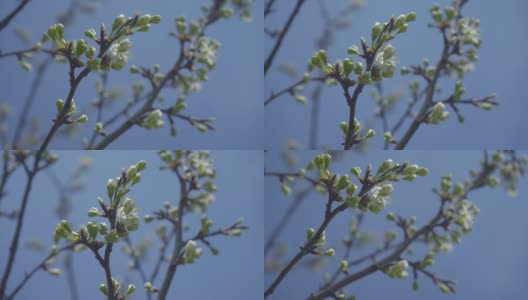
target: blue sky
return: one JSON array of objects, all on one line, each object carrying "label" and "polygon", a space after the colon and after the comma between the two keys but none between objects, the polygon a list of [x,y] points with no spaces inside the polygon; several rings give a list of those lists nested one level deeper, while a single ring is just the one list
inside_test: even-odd
[{"label": "blue sky", "polygon": [[[490,190],[481,190],[471,194],[470,198],[481,210],[471,233],[463,238],[462,243],[454,248],[453,253],[438,255],[431,270],[441,277],[458,280],[457,295],[445,295],[427,279],[421,276],[419,292],[411,291],[412,279],[392,280],[379,272],[357,282],[347,289],[349,295],[356,295],[358,299],[386,299],[395,297],[401,299],[496,299],[500,297],[519,300],[525,296],[524,287],[528,272],[523,262],[528,250],[527,228],[528,221],[524,214],[528,209],[526,179],[522,179],[519,190],[519,197],[509,198],[502,189]],[[467,179],[469,170],[477,168],[482,155],[482,151],[372,151],[364,156],[355,152],[348,153],[338,162],[330,166],[333,172],[347,172],[352,166],[359,166],[364,170],[369,161],[375,167],[390,157],[396,162],[408,161],[429,168],[429,175],[417,179],[413,183],[399,182],[394,185],[393,203],[379,215],[367,214],[363,228],[379,237],[383,230],[394,229],[392,223],[385,221],[385,213],[391,211],[407,216],[416,215],[418,227],[434,216],[438,208],[438,201],[431,189],[439,186],[441,176],[451,174],[454,181]],[[306,228],[319,226],[324,212],[325,197],[313,192],[304,201],[300,209],[294,215],[278,240],[289,247],[285,259],[289,260],[304,242]],[[322,273],[314,273],[301,266],[294,269],[276,290],[271,299],[303,299],[316,289],[322,281]],[[276,178],[265,177],[266,198],[265,211],[266,216],[265,239],[293,199],[282,194]],[[346,233],[351,214],[346,212],[334,219],[326,231],[327,243],[333,247]],[[266,171],[287,171],[280,155],[272,152],[266,154]],[[311,151],[298,152],[299,166],[304,166],[319,153]],[[265,286],[269,285],[277,274],[265,274]],[[352,257],[359,257],[374,246],[357,251]],[[338,263],[337,259],[329,264],[334,267],[325,269],[333,271]],[[341,248],[337,247],[336,257],[342,256]]]},{"label": "blue sky", "polygon": [[[237,18],[222,20],[207,30],[209,36],[221,42],[216,69],[210,75],[202,91],[188,97],[188,110],[184,113],[199,118],[215,117],[216,131],[202,134],[184,122],[177,122],[178,136],[171,138],[168,126],[160,130],[148,131],[141,128],[134,128],[109,147],[113,149],[149,149],[170,148],[217,149],[261,149],[263,144],[262,73],[255,70],[261,70],[262,44],[262,12],[262,2],[258,0],[253,7],[254,19],[248,24]],[[211,1],[184,0],[180,1],[97,1],[100,5],[95,15],[79,15],[75,24],[65,29],[65,38],[74,39],[84,38],[84,30],[99,27],[102,22],[109,26],[118,14],[133,15],[137,12],[162,15],[162,23],[152,27],[148,33],[137,34],[132,37],[132,57],[129,61],[129,66],[134,64],[148,66],[161,64],[161,72],[165,72],[176,61],[178,46],[174,39],[168,37],[168,33],[175,30],[174,19],[178,16],[185,16],[189,19],[196,19],[201,15],[200,6]],[[65,9],[70,1],[60,0],[56,1],[31,1],[6,29],[0,33],[2,51],[19,50],[26,47],[15,36],[14,29],[18,27],[31,31],[32,41],[37,42],[50,25],[54,24],[56,14]],[[68,91],[68,70],[66,64],[55,63],[47,72],[31,113],[40,117],[42,129],[47,132],[55,115],[55,99],[60,98],[65,99]],[[20,110],[34,73],[25,73],[14,57],[0,59],[0,87],[3,91],[0,101],[12,105],[15,116]],[[92,74],[82,81],[75,98],[78,108],[86,108],[95,96],[95,81],[100,74]],[[131,83],[141,81],[140,76],[128,74],[128,67],[121,72],[112,71],[109,77],[109,85],[129,93]],[[51,149],[78,149],[82,147],[79,139],[72,140],[56,139],[51,145]],[[96,118],[92,112],[89,123],[84,124],[84,136],[93,131]],[[163,93],[172,104],[178,95],[173,91]],[[8,11],[12,6],[11,1],[0,4],[0,12]],[[10,129],[14,128],[16,119],[11,118]],[[39,55],[35,61],[42,59],[45,55]]]},{"label": "blue sky", "polygon": [[[514,0],[499,3],[495,1],[469,1],[463,11],[464,16],[480,18],[481,24],[482,46],[478,54],[480,58],[473,73],[467,74],[464,83],[468,97],[483,97],[496,92],[500,106],[490,112],[470,107],[461,107],[466,121],[460,125],[452,112],[449,120],[437,126],[421,126],[406,149],[427,150],[444,149],[525,148],[528,144],[524,133],[528,128],[523,112],[527,109],[525,101],[523,80],[528,74],[528,63],[523,59],[528,40],[523,38],[524,11],[528,9],[526,1]],[[399,66],[415,64],[427,56],[433,64],[438,60],[442,42],[440,33],[426,27],[430,19],[429,9],[436,1],[442,6],[447,5],[452,1],[365,0],[366,6],[351,16],[351,28],[337,33],[335,45],[327,52],[330,62],[347,57],[346,49],[353,44],[358,44],[361,36],[369,37],[372,25],[377,21],[386,21],[390,16],[413,11],[417,12],[417,20],[410,24],[408,32],[397,37],[394,41],[399,58]],[[275,59],[274,66],[265,78],[264,98],[294,82],[276,69],[282,63],[290,63],[296,66],[301,74],[306,68],[308,61],[315,52],[314,38],[322,30],[322,19],[317,1],[306,1]],[[286,95],[265,108],[266,146],[270,149],[281,149],[291,137],[300,142],[302,147],[307,147],[311,106],[309,98],[306,105],[299,104]],[[341,149],[342,135],[337,125],[348,118],[348,109],[339,87],[324,88],[321,98],[319,137],[319,147],[327,145],[334,149]],[[277,12],[266,20],[266,27],[270,29],[281,28],[295,1],[277,1]],[[374,107],[370,94],[371,86],[363,91],[358,103],[357,114],[363,125],[370,121]],[[413,76],[403,78],[398,74],[393,78],[382,82],[385,91],[406,91],[407,83]],[[349,1],[323,1],[333,15]],[[378,134],[371,146],[380,148],[382,144],[381,125],[374,127]],[[441,85],[446,93],[454,88],[454,82],[442,80]],[[265,36],[265,55],[269,52],[273,42]],[[389,119],[393,125],[399,114]]]},{"label": "blue sky", "polygon": [[[189,299],[218,299],[218,295],[231,299],[258,299],[263,293],[262,287],[263,275],[262,271],[263,197],[262,175],[263,155],[261,151],[212,151],[211,156],[217,169],[217,184],[216,202],[209,207],[208,215],[217,227],[227,227],[242,216],[250,229],[239,238],[231,237],[217,237],[210,240],[220,251],[219,257],[212,256],[209,251],[204,249],[204,254],[195,264],[179,268],[173,281],[171,297],[177,296]],[[119,175],[120,170],[143,159],[147,161],[148,167],[142,174],[142,181],[134,187],[130,194],[143,215],[161,207],[165,200],[175,203],[179,191],[176,177],[169,172],[158,172],[161,161],[154,151],[110,151],[100,152],[56,151],[61,160],[52,169],[65,182],[83,154],[93,158],[93,168],[84,177],[85,189],[73,199],[73,210],[70,219],[73,229],[90,220],[86,214],[90,208],[97,205],[97,197],[106,195],[106,181]],[[58,194],[44,172],[37,177],[29,202],[19,250],[9,285],[9,291],[23,278],[23,274],[35,266],[43,257],[45,253],[36,253],[23,247],[24,242],[30,239],[39,239],[49,248],[52,243],[54,229],[58,221],[53,213],[58,200]],[[86,251],[74,255],[74,265],[82,299],[100,299],[99,284],[104,282],[104,273],[91,253]],[[36,299],[44,296],[48,299],[63,299],[68,293],[65,274],[57,278],[40,271],[20,293],[18,299]],[[8,187],[9,194],[2,201],[2,211],[8,211],[19,203],[25,181],[24,174],[20,172],[14,175]],[[123,279],[126,273],[128,261],[119,247],[115,247],[112,256],[112,268],[116,278]],[[8,245],[13,233],[13,223],[1,218],[0,225],[6,233],[0,236],[0,254],[3,267],[7,256]],[[137,242],[150,236],[155,240],[153,223],[147,225],[142,223],[139,230],[130,236]],[[157,256],[159,243],[154,243],[147,266],[150,271]],[[132,276],[138,288],[134,299],[145,299],[139,276]],[[193,216],[188,223],[195,229],[200,216]],[[158,281],[167,269],[162,267]],[[188,234],[195,234],[194,229]]]}]

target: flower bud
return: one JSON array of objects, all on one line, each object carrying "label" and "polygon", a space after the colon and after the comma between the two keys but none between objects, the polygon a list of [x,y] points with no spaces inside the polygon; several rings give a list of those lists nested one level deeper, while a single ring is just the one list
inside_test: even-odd
[{"label": "flower bud", "polygon": [[123,203],[123,208],[126,215],[130,214],[135,208],[135,204],[132,198],[127,197]]},{"label": "flower bud", "polygon": [[360,62],[356,62],[355,65],[354,72],[356,75],[360,75],[362,73],[363,69],[363,64]]},{"label": "flower bud", "polygon": [[233,14],[233,10],[230,8],[224,8],[219,11],[219,15],[224,18],[230,18]]},{"label": "flower bud", "polygon": [[[373,43],[374,43],[379,36],[382,31],[384,27],[383,23],[377,22],[373,25],[371,33],[371,39]],[[357,53],[350,53],[349,51],[349,54],[356,54],[357,56]],[[350,51],[350,48],[349,49]]]},{"label": "flower bud", "polygon": [[342,63],[343,67],[343,71],[346,76],[348,77],[352,72],[354,68],[354,64],[353,61],[348,58],[344,58]]},{"label": "flower bud", "polygon": [[146,25],[150,23],[151,18],[150,14],[146,14],[140,17],[139,18],[137,22],[137,26],[142,26]]},{"label": "flower bud", "polygon": [[143,160],[139,161],[136,165],[137,171],[141,171],[145,169],[146,169],[147,165],[146,161]]},{"label": "flower bud", "polygon": [[103,133],[104,135],[103,124],[101,122],[97,122],[95,126],[95,132],[102,135]]},{"label": "flower bud", "polygon": [[57,99],[56,102],[56,106],[57,112],[59,115],[62,110],[63,110],[64,106],[64,100],[60,99]]},{"label": "flower bud", "polygon": [[76,120],[77,123],[86,123],[88,120],[88,116],[85,114],[82,115],[78,118]]},{"label": "flower bud", "polygon": [[117,231],[114,229],[112,229],[108,234],[105,239],[107,243],[117,243],[119,241],[119,237]]},{"label": "flower bud", "polygon": [[145,24],[147,25],[141,25],[143,26],[139,27],[138,32],[147,32],[150,28],[150,24]]},{"label": "flower bud", "polygon": [[61,274],[61,270],[57,268],[53,268],[51,269],[47,269],[46,271],[50,274],[54,276],[59,276]]},{"label": "flower bud", "polygon": [[358,187],[354,184],[350,184],[346,190],[347,195],[352,195],[356,192]]},{"label": "flower bud", "polygon": [[108,296],[108,288],[106,284],[100,284],[99,286],[99,290],[106,296]]},{"label": "flower bud", "polygon": [[19,63],[20,65],[25,71],[30,72],[32,69],[32,65],[29,63],[23,60],[19,60]]},{"label": "flower bud", "polygon": [[410,22],[415,21],[417,16],[415,12],[409,12],[406,16],[406,22]]},{"label": "flower bud", "polygon": [[365,72],[359,76],[358,80],[360,84],[367,85],[371,83],[371,72],[369,71],[367,71]]},{"label": "flower bud", "polygon": [[86,226],[88,232],[91,238],[95,240],[97,236],[99,230],[98,225],[97,223],[92,222],[88,222]]},{"label": "flower bud", "polygon": [[81,39],[76,42],[75,53],[76,56],[80,56],[85,53],[88,48],[88,44],[82,39]]},{"label": "flower bud", "polygon": [[136,290],[136,289],[135,285],[131,284],[129,284],[126,292],[125,295],[126,296],[132,295]]},{"label": "flower bud", "polygon": [[114,19],[114,21],[112,25],[111,31],[114,32],[120,28],[120,27],[124,25],[128,18],[122,14],[120,15]]},{"label": "flower bud", "polygon": [[361,176],[361,168],[359,167],[354,167],[350,169],[351,174],[352,174],[358,178],[362,177]]},{"label": "flower bud", "polygon": [[402,15],[400,15],[395,19],[394,23],[394,27],[397,28],[398,28],[405,24],[406,20],[406,15],[400,14]]},{"label": "flower bud", "polygon": [[114,179],[108,179],[106,187],[107,187],[107,195],[109,199],[113,199],[114,197],[115,192],[117,187],[117,181]]},{"label": "flower bud", "polygon": [[289,186],[284,183],[281,183],[280,185],[281,189],[284,194],[284,195],[289,196],[291,194],[291,190]]},{"label": "flower bud", "polygon": [[340,271],[346,274],[348,273],[348,261],[346,260],[341,260],[339,264]]},{"label": "flower bud", "polygon": [[151,282],[148,281],[144,283],[144,288],[146,291],[151,293],[155,291],[156,289],[153,287]]},{"label": "flower bud", "polygon": [[434,106],[432,111],[431,114],[431,123],[433,124],[437,124],[447,119],[450,113],[446,111],[443,102],[437,102]]},{"label": "flower bud", "polygon": [[186,21],[184,17],[178,17],[176,20],[176,28],[178,32],[180,35],[184,35],[187,27]]},{"label": "flower bud", "polygon": [[369,129],[365,135],[365,137],[366,139],[374,137],[376,133],[375,132],[373,129]]},{"label": "flower bud", "polygon": [[359,203],[361,199],[359,196],[354,196],[350,197],[347,197],[345,200],[345,202],[350,208],[355,209],[357,208]]},{"label": "flower bud", "polygon": [[99,225],[99,233],[103,235],[106,235],[107,233],[107,226],[105,222],[101,222]]},{"label": "flower bud", "polygon": [[124,39],[119,42],[117,50],[118,50],[118,53],[124,53],[128,52],[131,47],[131,43],[130,39]]},{"label": "flower bud", "polygon": [[149,22],[152,24],[159,24],[161,21],[161,16],[159,15],[154,15],[152,16],[151,17],[151,18]]},{"label": "flower bud", "polygon": [[346,188],[350,185],[351,181],[350,177],[348,175],[344,174],[345,175],[340,176],[336,187],[338,191],[339,190],[342,190]]},{"label": "flower bud", "polygon": [[85,32],[84,34],[86,38],[94,39],[95,41],[97,34],[95,30],[96,29],[90,29],[86,31]]},{"label": "flower bud", "polygon": [[420,167],[416,172],[416,175],[421,176],[425,176],[427,175],[429,171],[428,169],[424,167]]},{"label": "flower bud", "polygon": [[99,71],[101,68],[101,59],[99,58],[95,58],[93,59],[89,59],[87,63],[88,68],[95,72]]},{"label": "flower bud", "polygon": [[100,216],[102,214],[100,214],[98,209],[94,207],[92,207],[88,212],[88,217],[92,217],[91,218]]},{"label": "flower bud", "polygon": [[354,45],[352,46],[347,49],[347,53],[351,55],[359,55],[360,51],[358,47],[359,46]]},{"label": "flower bud", "polygon": [[315,234],[315,230],[313,228],[309,228],[306,233],[306,242],[309,242],[312,238],[313,240],[313,238]]}]

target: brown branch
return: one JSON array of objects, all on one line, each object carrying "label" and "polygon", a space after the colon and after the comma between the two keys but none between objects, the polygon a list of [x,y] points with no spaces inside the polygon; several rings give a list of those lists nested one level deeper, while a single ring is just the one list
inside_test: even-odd
[{"label": "brown branch", "polygon": [[266,75],[273,62],[274,58],[282,44],[283,40],[290,28],[294,20],[299,12],[302,5],[304,4],[305,0],[298,0],[294,8],[290,14],[286,23],[284,27],[281,31],[271,51],[268,55],[265,61],[264,68],[264,75]]},{"label": "brown branch", "polygon": [[419,237],[427,232],[436,225],[436,223],[443,218],[443,206],[442,204],[437,213],[428,224],[419,229],[415,235],[405,240],[388,256],[382,260],[346,277],[331,286],[324,288],[308,297],[309,300],[319,300],[334,296],[335,292],[354,282],[375,272],[380,270],[380,266],[386,265],[400,258],[401,254]]},{"label": "brown branch", "polygon": [[25,273],[24,279],[22,280],[10,294],[6,296],[6,300],[12,300],[17,294],[32,277],[40,270],[46,270],[47,268],[47,261],[52,258],[58,255],[58,253],[63,252],[69,250],[73,250],[76,244],[74,243],[69,245],[68,245],[61,248],[57,250],[57,253],[53,253],[53,252],[49,254],[36,266],[28,273]]},{"label": "brown branch", "polygon": [[36,175],[41,170],[39,165],[42,155],[42,151],[39,151],[35,156],[33,165],[31,169],[27,166],[25,160],[22,163],[26,172],[27,178],[23,196],[17,218],[16,223],[15,231],[10,244],[9,250],[9,254],[4,272],[2,278],[0,285],[0,297],[6,294],[7,285],[17,253],[19,240],[22,229],[26,209],[33,183]]},{"label": "brown branch", "polygon": [[[444,211],[444,207],[446,200],[441,199],[441,203],[439,209],[436,214],[427,224],[422,227],[412,236],[406,235],[405,239],[400,243],[392,253],[380,261],[374,263],[355,273],[349,275],[338,282],[330,286],[324,287],[317,292],[312,294],[308,298],[308,300],[320,300],[329,297],[333,297],[336,291],[343,289],[346,286],[375,272],[384,269],[382,268],[396,260],[401,259],[401,255],[413,242],[418,240],[421,236],[425,236],[438,226],[446,226]],[[497,165],[485,159],[481,170],[480,171],[465,188],[464,193],[457,198],[459,199],[466,199],[469,193],[484,186],[487,178],[497,169]]]},{"label": "brown branch", "polygon": [[[293,268],[303,257],[312,252],[315,244],[319,240],[326,228],[334,218],[340,213],[344,211],[349,207],[345,202],[333,209],[332,208],[332,204],[335,200],[336,192],[332,190],[333,182],[333,178],[325,182],[328,189],[328,199],[326,205],[324,217],[323,221],[316,231],[313,237],[302,246],[300,250],[281,271],[277,277],[265,291],[264,298],[269,297]],[[365,180],[359,193],[358,194],[359,197],[363,197],[367,194],[374,184],[367,180]],[[366,177],[368,177],[367,173]]]},{"label": "brown branch", "polygon": [[[106,135],[102,141],[88,149],[95,149],[100,150],[104,149],[130,129],[131,127],[135,125],[137,121],[143,118],[145,114],[153,110],[153,105],[159,94],[169,81],[179,74],[180,70],[187,68],[190,69],[193,61],[187,59],[185,48],[187,41],[180,40],[180,52],[177,60],[171,69],[152,90],[143,106],[127,120],[112,132]],[[210,25],[218,21],[219,17],[218,12],[223,1],[215,1],[214,6],[210,9],[205,25],[201,28],[201,32],[197,35],[198,37],[203,36],[206,28]]]},{"label": "brown branch", "polygon": [[8,26],[8,25],[17,14],[21,12],[21,11],[29,2],[29,0],[22,0],[15,9],[4,18],[4,19],[0,21],[0,32]]},{"label": "brown branch", "polygon": [[[416,132],[423,121],[429,110],[434,104],[433,99],[437,83],[441,73],[445,70],[449,62],[449,57],[457,52],[459,45],[455,44],[451,50],[451,43],[447,36],[447,29],[450,27],[441,27],[439,29],[442,34],[443,40],[443,46],[442,53],[438,62],[436,65],[435,71],[431,79],[426,76],[428,84],[424,102],[418,114],[402,137],[397,143],[395,147],[396,150],[403,150]],[[453,28],[457,28],[460,17],[460,11],[462,6],[466,4],[467,0],[458,0],[456,3],[457,17],[454,22]]]},{"label": "brown branch", "polygon": [[19,145],[18,144],[25,128],[28,123],[27,119],[30,111],[36,98],[37,91],[41,85],[43,76],[53,58],[48,58],[39,65],[36,70],[34,78],[29,89],[29,93],[24,102],[23,106],[22,111],[19,116],[19,118],[15,127],[15,131],[12,144],[13,149],[18,149]]},{"label": "brown branch", "polygon": [[411,138],[416,132],[423,121],[423,118],[434,104],[433,99],[436,87],[437,82],[441,73],[445,68],[449,58],[450,54],[450,44],[446,36],[445,29],[442,31],[444,39],[444,43],[442,52],[441,57],[436,66],[434,74],[431,80],[428,85],[425,99],[420,111],[417,116],[412,123],[403,136],[398,142],[395,147],[396,150],[403,150]]},{"label": "brown branch", "polygon": [[295,199],[289,206],[277,225],[273,229],[269,237],[265,243],[264,254],[265,258],[273,248],[280,234],[286,226],[292,219],[293,215],[298,208],[303,202],[306,198],[306,195],[313,190],[310,186],[304,190],[296,194]]},{"label": "brown branch", "polygon": [[295,90],[296,88],[305,84],[311,81],[323,81],[325,80],[325,76],[321,76],[319,77],[315,77],[307,79],[302,78],[296,82],[287,87],[286,87],[275,93],[272,93],[266,100],[265,99],[264,106],[266,106],[279,97],[287,93],[293,95],[295,94]]},{"label": "brown branch", "polygon": [[273,11],[273,5],[275,1],[276,0],[269,0],[266,2],[266,6],[264,11],[264,15],[265,17]]},{"label": "brown branch", "polygon": [[180,200],[178,206],[178,223],[175,227],[175,231],[176,239],[170,263],[167,269],[165,278],[161,287],[158,292],[158,300],[166,300],[172,281],[177,269],[177,267],[180,263],[181,254],[184,248],[183,233],[183,214],[188,201],[189,197],[190,190],[185,180],[179,173],[177,169],[175,171],[178,177],[179,182],[180,186]]}]

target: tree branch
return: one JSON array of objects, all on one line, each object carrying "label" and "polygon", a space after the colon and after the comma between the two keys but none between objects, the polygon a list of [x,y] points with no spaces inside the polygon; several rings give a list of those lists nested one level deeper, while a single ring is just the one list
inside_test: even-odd
[{"label": "tree branch", "polygon": [[281,46],[283,40],[290,28],[294,20],[299,12],[302,5],[304,4],[305,0],[298,0],[294,8],[289,16],[287,21],[284,27],[281,31],[271,51],[268,55],[265,62],[264,67],[264,75],[266,75],[273,62],[275,56]]},{"label": "tree branch", "polygon": [[21,11],[29,2],[29,0],[22,0],[15,9],[2,20],[0,22],[0,31],[2,31],[12,20],[17,14],[21,12]]}]

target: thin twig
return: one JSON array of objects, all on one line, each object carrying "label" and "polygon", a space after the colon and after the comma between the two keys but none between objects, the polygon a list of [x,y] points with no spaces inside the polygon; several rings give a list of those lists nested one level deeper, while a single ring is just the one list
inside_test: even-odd
[{"label": "thin twig", "polygon": [[283,40],[290,28],[294,20],[299,12],[302,5],[304,4],[305,0],[298,0],[294,8],[289,16],[287,21],[284,27],[281,31],[271,51],[268,55],[265,61],[264,68],[264,75],[266,75],[268,71],[272,64],[276,54],[281,46]]},{"label": "thin twig", "polygon": [[0,31],[2,31],[12,20],[17,14],[21,12],[21,11],[29,2],[29,0],[22,0],[14,10],[9,14],[1,21],[0,22]]}]

